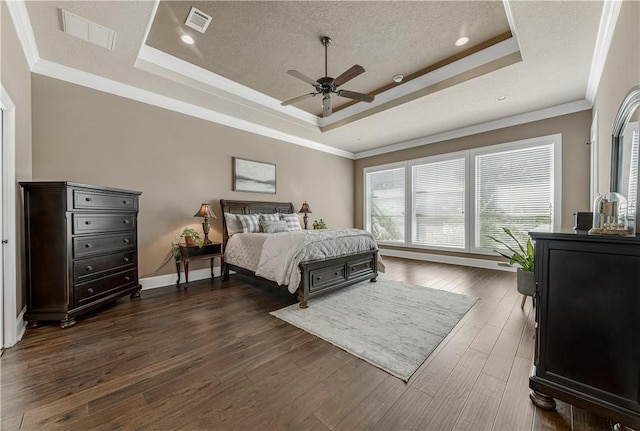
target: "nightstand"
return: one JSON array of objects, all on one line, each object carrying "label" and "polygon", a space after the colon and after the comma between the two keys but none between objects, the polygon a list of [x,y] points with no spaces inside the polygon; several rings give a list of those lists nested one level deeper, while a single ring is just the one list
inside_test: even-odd
[{"label": "nightstand", "polygon": [[[224,264],[223,251],[222,243],[211,243],[209,244],[205,244],[201,247],[195,245],[191,246],[181,245],[179,247],[180,252],[185,274],[185,282],[184,289],[188,289],[189,275],[189,265],[190,261],[195,260],[210,259],[211,274],[211,278],[214,279],[214,260],[216,257],[220,258],[221,271]],[[176,283],[180,284],[180,262],[176,262],[176,267],[178,275],[178,279]]]}]

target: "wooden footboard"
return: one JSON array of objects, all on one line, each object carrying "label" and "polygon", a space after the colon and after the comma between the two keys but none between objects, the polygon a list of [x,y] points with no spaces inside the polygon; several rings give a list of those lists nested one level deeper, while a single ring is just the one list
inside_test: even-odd
[{"label": "wooden footboard", "polygon": [[[295,293],[300,303],[300,308],[307,308],[310,299],[319,295],[340,289],[368,279],[375,283],[378,275],[377,261],[378,249],[365,252],[323,260],[300,263],[301,281]],[[223,280],[228,280],[230,270],[259,280],[271,285],[288,290],[288,286],[280,285],[257,275],[253,272],[247,269],[225,263],[223,270]]]}]

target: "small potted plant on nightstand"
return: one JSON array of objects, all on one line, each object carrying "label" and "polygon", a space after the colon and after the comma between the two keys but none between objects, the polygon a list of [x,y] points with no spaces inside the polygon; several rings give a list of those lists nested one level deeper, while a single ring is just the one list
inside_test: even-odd
[{"label": "small potted plant on nightstand", "polygon": [[184,238],[185,245],[189,246],[193,245],[197,245],[201,248],[204,244],[204,240],[200,236],[197,231],[191,228],[185,228],[177,240],[171,243],[171,252],[177,263],[181,260],[180,248],[180,241]]}]

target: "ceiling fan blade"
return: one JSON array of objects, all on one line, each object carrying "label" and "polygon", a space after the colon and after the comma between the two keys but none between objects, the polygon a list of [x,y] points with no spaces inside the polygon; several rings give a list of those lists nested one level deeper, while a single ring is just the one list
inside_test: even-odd
[{"label": "ceiling fan blade", "polygon": [[302,95],[286,101],[281,102],[282,107],[283,106],[286,106],[297,102],[301,100],[305,99],[309,97],[317,95],[319,93],[307,93],[309,94]]},{"label": "ceiling fan blade", "polygon": [[339,96],[357,100],[365,102],[370,103],[374,100],[374,96],[366,94],[351,91],[345,90],[340,90],[335,93]]},{"label": "ceiling fan blade", "polygon": [[303,81],[315,86],[317,85],[317,81],[301,73],[296,70],[288,70],[286,73]]},{"label": "ceiling fan blade", "polygon": [[365,69],[361,66],[356,64],[346,71],[344,72],[336,78],[335,78],[334,82],[337,87],[345,83],[359,75],[365,72]]},{"label": "ceiling fan blade", "polygon": [[329,94],[325,94],[323,98],[323,118],[325,118],[331,115],[332,115],[332,111],[331,98]]}]

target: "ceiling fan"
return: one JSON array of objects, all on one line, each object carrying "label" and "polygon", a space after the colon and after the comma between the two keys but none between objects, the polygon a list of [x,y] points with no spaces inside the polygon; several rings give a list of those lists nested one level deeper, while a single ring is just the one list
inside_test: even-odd
[{"label": "ceiling fan", "polygon": [[319,94],[323,94],[323,117],[327,117],[332,114],[331,93],[337,94],[339,96],[369,103],[374,100],[374,96],[357,92],[339,89],[339,87],[357,76],[365,72],[365,69],[361,66],[356,64],[336,78],[329,77],[327,69],[327,47],[332,41],[330,37],[324,36],[320,39],[325,48],[325,76],[315,80],[295,70],[288,70],[287,73],[301,80],[310,84],[315,88],[316,92],[310,93],[282,102],[282,106],[289,105],[310,97],[314,97]]}]

